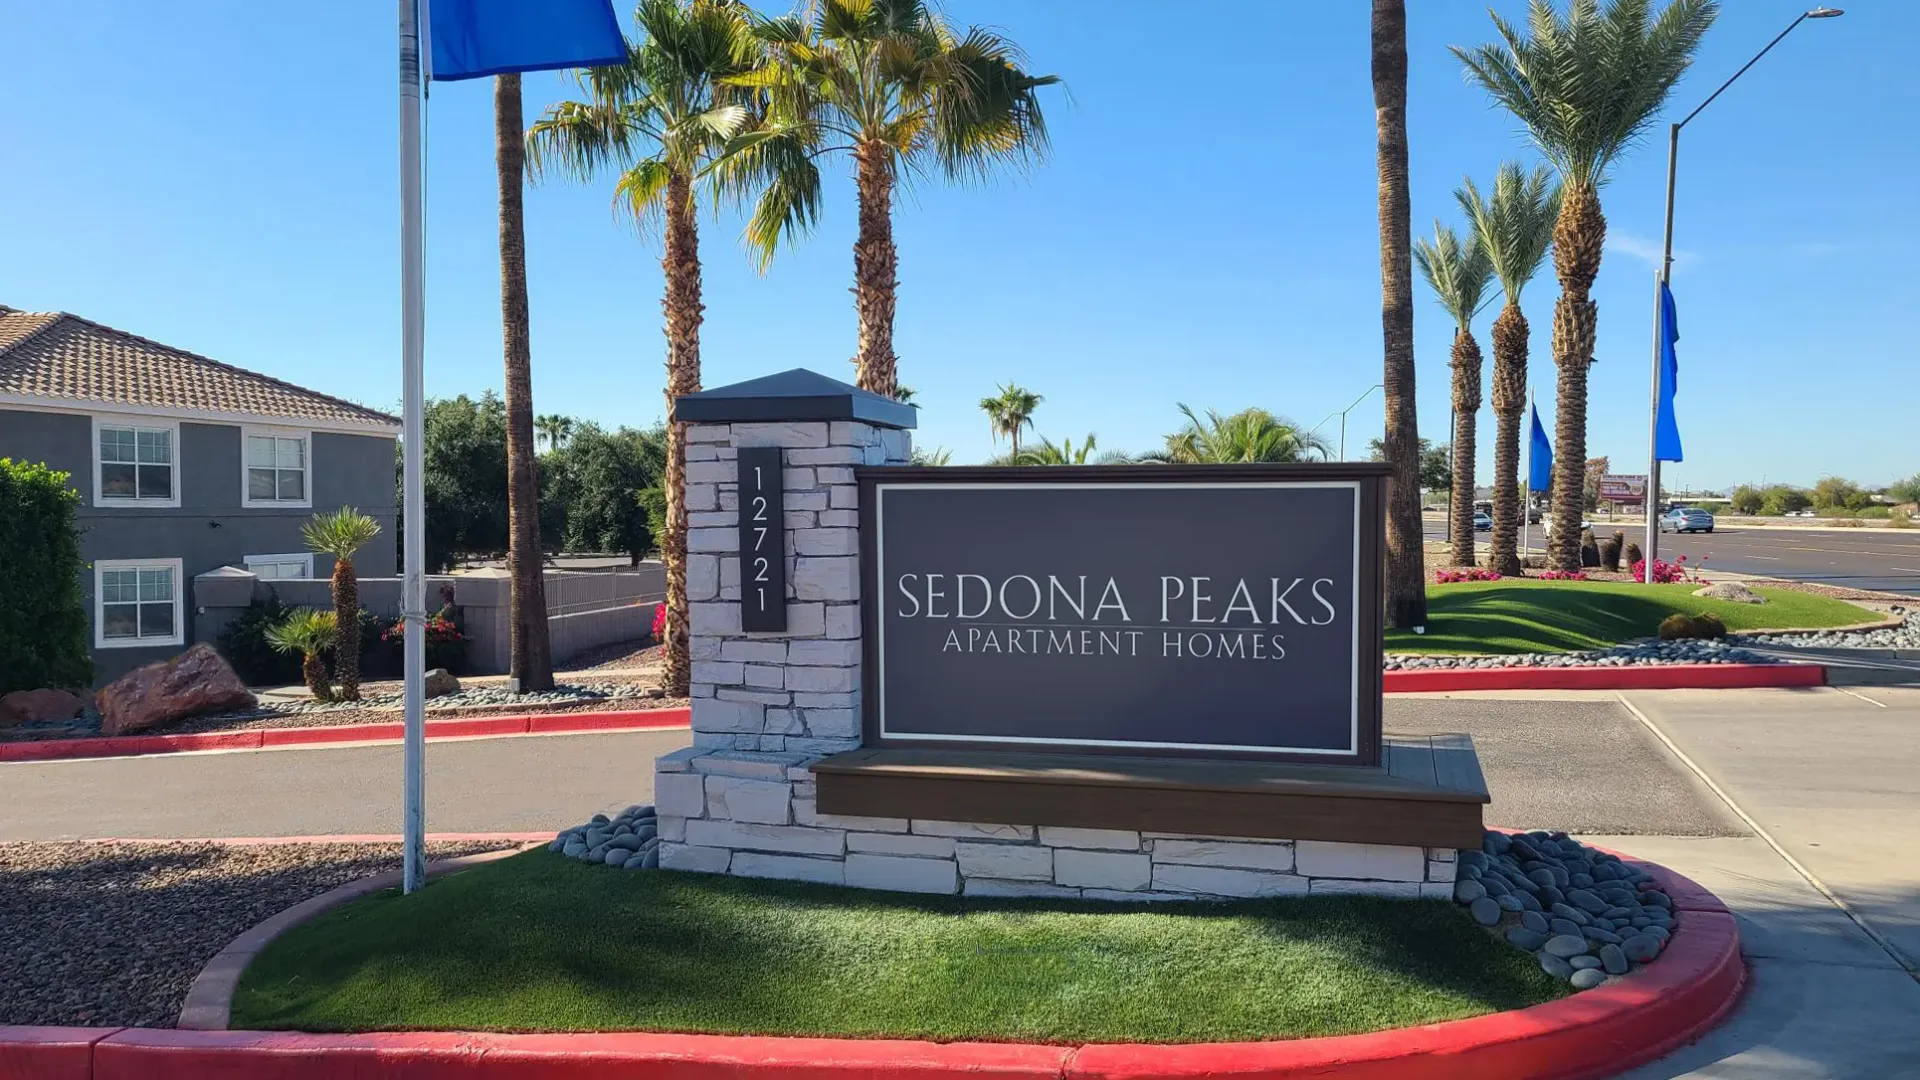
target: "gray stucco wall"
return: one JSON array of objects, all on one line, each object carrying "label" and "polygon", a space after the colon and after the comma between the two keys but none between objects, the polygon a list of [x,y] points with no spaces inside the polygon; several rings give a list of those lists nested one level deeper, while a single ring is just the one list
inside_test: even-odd
[{"label": "gray stucco wall", "polygon": [[[0,457],[40,462],[69,473],[82,498],[77,517],[83,530],[82,555],[89,563],[101,559],[183,559],[184,624],[192,641],[193,576],[224,565],[242,566],[246,556],[303,552],[301,526],[315,511],[354,505],[380,523],[383,534],[356,557],[356,569],[367,578],[395,575],[394,440],[390,437],[316,432],[312,434],[310,472],[314,508],[243,508],[240,426],[182,421],[177,455],[180,507],[93,506],[92,419],[84,414],[0,409]],[[177,647],[95,649],[96,685],[104,685],[136,667],[178,653]],[[331,559],[316,555],[314,571],[319,577],[331,573]],[[82,579],[92,617],[94,578],[91,569]]]}]

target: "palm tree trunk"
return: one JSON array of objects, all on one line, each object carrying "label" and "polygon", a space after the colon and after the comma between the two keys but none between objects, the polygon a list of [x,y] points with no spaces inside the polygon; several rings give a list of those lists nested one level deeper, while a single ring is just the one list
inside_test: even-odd
[{"label": "palm tree trunk", "polygon": [[856,148],[859,211],[855,250],[856,304],[858,320],[857,386],[889,398],[897,396],[897,359],[892,345],[897,283],[897,252],[892,234],[890,210],[893,179],[890,149],[881,143],[869,142]]},{"label": "palm tree trunk", "polygon": [[331,578],[331,587],[335,609],[335,649],[334,680],[337,685],[335,700],[359,701],[359,666],[361,639],[358,615],[359,609],[356,571],[350,558],[336,556]]},{"label": "palm tree trunk", "polygon": [[1452,392],[1454,412],[1452,483],[1450,502],[1453,565],[1463,567],[1476,565],[1476,539],[1473,525],[1476,461],[1477,411],[1481,403],[1481,352],[1475,338],[1464,328],[1456,331],[1452,360],[1453,375]]},{"label": "palm tree trunk", "polygon": [[1405,0],[1373,0],[1371,26],[1371,69],[1377,131],[1378,210],[1381,240],[1383,334],[1384,341],[1385,455],[1393,470],[1388,482],[1386,584],[1386,617],[1389,628],[1417,627],[1426,623],[1425,573],[1419,495],[1419,445],[1415,407],[1411,245],[1406,114],[1407,80]]},{"label": "palm tree trunk", "polygon": [[701,388],[700,329],[703,320],[702,277],[691,176],[677,169],[670,174],[667,193],[665,243],[662,266],[666,292],[663,303],[668,343],[666,397],[667,448],[665,469],[666,523],[660,546],[667,569],[667,615],[662,688],[668,696],[679,697],[689,694],[691,668],[686,570],[688,521],[685,497],[686,442],[684,425],[677,419],[677,399]]},{"label": "palm tree trunk", "polygon": [[524,138],[520,76],[516,73],[496,76],[495,98],[502,312],[509,516],[508,568],[510,576],[510,675],[523,691],[547,691],[554,687],[539,530],[539,496],[531,386],[530,329],[525,256],[523,200]]},{"label": "palm tree trunk", "polygon": [[1520,432],[1524,413],[1529,326],[1518,305],[1508,303],[1493,325],[1494,362],[1492,408],[1497,422],[1494,463],[1493,526],[1490,541],[1490,568],[1504,576],[1520,576],[1523,570],[1518,550],[1521,510],[1518,473]]},{"label": "palm tree trunk", "polygon": [[1554,523],[1549,548],[1549,564],[1557,570],[1580,570],[1580,525],[1584,503],[1588,370],[1594,358],[1598,310],[1589,293],[1599,269],[1607,225],[1596,193],[1589,185],[1567,189],[1555,228],[1553,246],[1555,268],[1562,290],[1555,307],[1552,348],[1558,370],[1552,502]]},{"label": "palm tree trunk", "polygon": [[325,666],[317,653],[302,653],[302,674],[303,682],[316,702],[325,702],[332,700],[332,692],[327,680]]}]

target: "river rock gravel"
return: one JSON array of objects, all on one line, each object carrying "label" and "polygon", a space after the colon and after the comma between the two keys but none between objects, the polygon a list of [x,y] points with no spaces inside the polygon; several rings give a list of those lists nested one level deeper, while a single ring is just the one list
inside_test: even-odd
[{"label": "river rock gravel", "polygon": [[1901,626],[1865,631],[1825,631],[1808,633],[1743,635],[1728,639],[1740,644],[1781,648],[1836,649],[1920,649],[1920,620],[1901,607],[1893,607],[1889,613],[1903,619]]},{"label": "river rock gravel", "polygon": [[1734,638],[1720,640],[1690,639],[1667,641],[1649,640],[1619,644],[1605,649],[1562,652],[1483,655],[1431,655],[1387,654],[1384,659],[1384,670],[1479,669],[1515,667],[1614,667],[1681,664],[1766,664],[1784,662],[1773,657],[1739,647]]},{"label": "river rock gravel", "polygon": [[1480,849],[1458,853],[1455,897],[1493,891],[1518,897],[1524,910],[1488,919],[1480,908],[1485,898],[1468,902],[1471,916],[1509,943],[1533,953],[1544,971],[1580,990],[1591,989],[1642,964],[1655,961],[1677,927],[1671,900],[1648,873],[1607,853],[1583,845],[1561,832],[1507,833],[1487,830]]},{"label": "river rock gravel", "polygon": [[[206,962],[245,930],[287,907],[348,882],[398,867],[401,853],[397,844],[305,844],[243,845],[143,842],[0,843],[0,1025],[80,1025],[172,1027],[191,983]],[[504,841],[428,844],[429,858],[446,858],[518,845]]]}]

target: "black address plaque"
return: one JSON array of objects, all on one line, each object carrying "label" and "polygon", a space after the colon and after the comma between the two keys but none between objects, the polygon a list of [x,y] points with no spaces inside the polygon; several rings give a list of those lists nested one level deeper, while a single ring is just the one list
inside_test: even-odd
[{"label": "black address plaque", "polygon": [[742,630],[750,632],[786,631],[786,551],[781,450],[777,447],[740,448],[738,458],[740,578]]}]

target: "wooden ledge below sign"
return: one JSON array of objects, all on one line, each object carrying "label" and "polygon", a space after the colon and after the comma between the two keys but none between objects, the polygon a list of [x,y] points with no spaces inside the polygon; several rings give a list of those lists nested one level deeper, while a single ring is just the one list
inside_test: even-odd
[{"label": "wooden ledge below sign", "polygon": [[862,748],[815,761],[818,811],[824,814],[1351,842],[1433,847],[1479,848],[1483,808],[1490,800],[1471,739],[1462,733],[1428,736],[1386,736],[1381,767],[1229,760],[1181,759],[918,748]]}]

